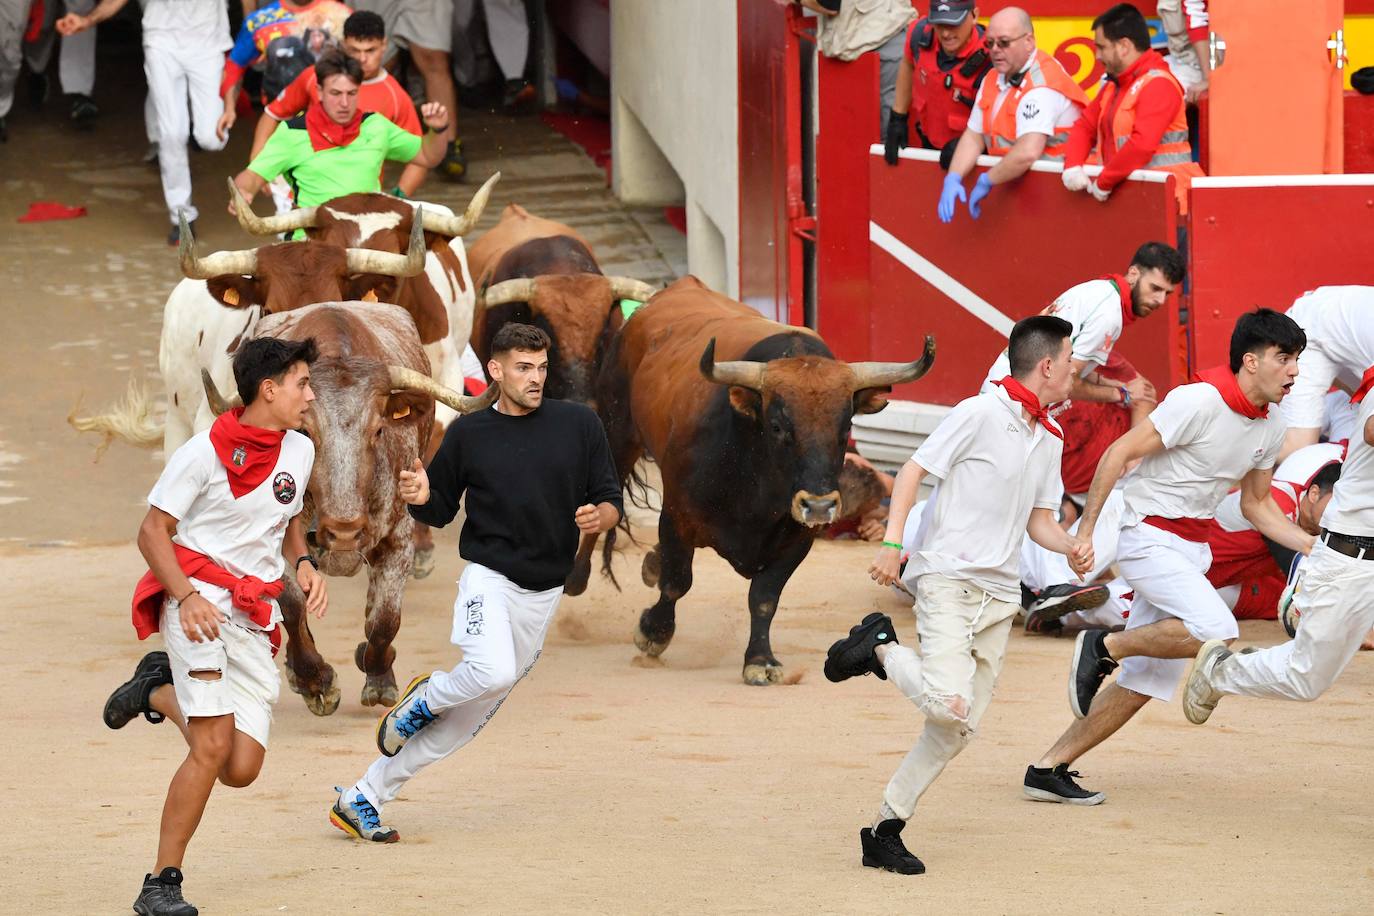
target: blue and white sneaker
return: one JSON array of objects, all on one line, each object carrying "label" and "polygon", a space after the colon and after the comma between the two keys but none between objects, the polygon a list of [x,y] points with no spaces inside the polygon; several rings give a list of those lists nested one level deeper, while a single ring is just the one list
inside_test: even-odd
[{"label": "blue and white sneaker", "polygon": [[380,720],[377,727],[377,745],[382,756],[393,757],[398,753],[408,740],[421,730],[436,721],[439,717],[430,710],[425,698],[423,688],[429,680],[428,676],[414,678],[400,699]]},{"label": "blue and white sneaker", "polygon": [[345,790],[335,786],[340,795],[330,811],[329,819],[333,825],[354,838],[382,843],[395,843],[399,838],[399,834],[395,829],[381,825],[379,813],[362,793],[357,793],[352,800],[345,800]]}]

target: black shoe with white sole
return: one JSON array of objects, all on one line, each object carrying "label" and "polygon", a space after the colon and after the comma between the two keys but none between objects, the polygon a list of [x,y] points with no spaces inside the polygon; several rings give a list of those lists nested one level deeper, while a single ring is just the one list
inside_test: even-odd
[{"label": "black shoe with white sole", "polygon": [[1056,619],[1072,612],[1095,609],[1105,603],[1110,596],[1107,586],[1064,583],[1049,586],[1035,593],[1033,599],[1026,607],[1028,614],[1040,613],[1050,619]]},{"label": "black shoe with white sole", "polygon": [[181,888],[184,877],[178,868],[169,866],[156,875],[146,875],[139,895],[133,905],[134,912],[143,916],[198,916],[198,909],[183,898]]},{"label": "black shoe with white sole", "polygon": [[1079,632],[1072,659],[1068,686],[1071,709],[1076,718],[1082,719],[1087,715],[1093,699],[1100,688],[1104,679],[1118,667],[1118,663],[1109,655],[1105,647],[1105,639],[1109,631],[1101,628]]},{"label": "black shoe with white sole", "polygon": [[863,828],[860,833],[862,856],[862,864],[866,867],[879,868],[900,874],[913,875],[923,874],[926,870],[924,863],[906,848],[900,837],[906,822],[895,818],[882,821],[876,828]]},{"label": "black shoe with white sole", "polygon": [[139,662],[132,677],[113,691],[107,700],[103,712],[103,721],[110,729],[120,729],[141,714],[151,723],[157,724],[166,717],[152,709],[149,703],[152,692],[159,686],[172,683],[171,667],[166,651],[155,651],[146,654]]},{"label": "black shoe with white sole", "polygon": [[1080,772],[1068,770],[1068,764],[1060,764],[1052,768],[1038,768],[1034,766],[1028,766],[1023,784],[1023,793],[1033,800],[1083,806],[1095,806],[1105,801],[1105,795],[1100,792],[1093,792],[1083,788],[1075,780],[1081,776]]},{"label": "black shoe with white sole", "polygon": [[823,671],[828,680],[837,683],[850,678],[871,673],[884,680],[888,677],[874,652],[878,645],[898,643],[891,619],[886,615],[876,612],[868,615],[843,638],[835,642],[828,651]]}]

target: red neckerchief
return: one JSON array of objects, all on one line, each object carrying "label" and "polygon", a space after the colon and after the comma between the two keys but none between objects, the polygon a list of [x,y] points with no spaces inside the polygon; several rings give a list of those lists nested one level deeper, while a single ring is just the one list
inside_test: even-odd
[{"label": "red neckerchief", "polygon": [[1132,293],[1130,286],[1123,275],[1106,275],[1098,279],[1109,281],[1116,287],[1120,298],[1123,322],[1123,328],[1133,323],[1137,318],[1133,310]]},{"label": "red neckerchief", "polygon": [[1198,381],[1210,384],[1217,389],[1226,405],[1235,412],[1249,419],[1259,419],[1266,418],[1268,414],[1268,405],[1257,407],[1245,396],[1234,374],[1225,366],[1218,366],[1197,373],[1196,377]]},{"label": "red neckerchief", "polygon": [[1037,396],[1013,377],[1009,375],[993,383],[1003,387],[1012,399],[1020,404],[1031,414],[1032,420],[1038,422],[1051,434],[1063,441],[1063,433],[1050,419],[1048,409],[1042,406]]},{"label": "red neckerchief", "polygon": [[[248,614],[251,621],[261,628],[270,625],[272,608],[269,599],[278,598],[284,589],[285,579],[266,582],[251,576],[238,577],[214,563],[209,557],[177,544],[173,544],[175,555],[179,565],[185,575],[230,590],[233,605]],[[166,590],[150,569],[137,583],[132,604],[132,622],[140,640],[159,630],[162,607]],[[273,628],[270,638],[274,656],[280,643],[280,628]]]},{"label": "red neckerchief", "polygon": [[352,120],[346,124],[339,124],[328,117],[319,103],[312,103],[307,109],[305,123],[313,150],[317,152],[336,147],[346,146],[355,140],[359,134],[362,117],[361,110],[356,111]]},{"label": "red neckerchief", "polygon": [[1374,385],[1374,366],[1364,372],[1360,384],[1354,393],[1351,398],[1352,403],[1359,404]]},{"label": "red neckerchief", "polygon": [[240,420],[245,408],[239,407],[221,414],[215,421],[210,430],[210,439],[217,456],[226,469],[230,490],[235,499],[251,492],[264,482],[278,462],[284,432],[243,425]]}]

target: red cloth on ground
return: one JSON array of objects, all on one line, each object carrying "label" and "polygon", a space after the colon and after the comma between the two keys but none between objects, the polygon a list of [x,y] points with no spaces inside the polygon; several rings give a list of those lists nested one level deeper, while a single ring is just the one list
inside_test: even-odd
[{"label": "red cloth on ground", "polygon": [[305,122],[312,148],[316,152],[332,148],[346,146],[357,138],[364,113],[361,108],[357,109],[352,119],[347,124],[339,124],[327,116],[321,105],[311,105],[306,111]]},{"label": "red cloth on ground", "polygon": [[1013,377],[1009,375],[993,384],[1003,387],[1012,399],[1023,406],[1031,416],[1033,421],[1039,422],[1049,433],[1063,440],[1064,436],[1062,432],[1054,422],[1050,419],[1048,409],[1040,404],[1038,397]]},{"label": "red cloth on ground", "polygon": [[[214,563],[209,557],[174,543],[177,562],[185,575],[230,590],[234,606],[246,612],[256,626],[265,627],[270,623],[272,608],[268,600],[279,596],[284,589],[285,579],[266,582],[251,576],[238,577]],[[132,602],[132,622],[140,640],[159,630],[162,605],[166,590],[150,569],[137,583]]]},{"label": "red cloth on ground", "polygon": [[609,119],[603,117],[583,115],[571,115],[553,112],[544,112],[539,116],[543,122],[584,149],[598,167],[603,168],[606,174],[608,185],[611,179],[611,132]]},{"label": "red cloth on ground", "polygon": [[[1134,170],[1142,168],[1149,162],[1178,110],[1182,97],[1173,80],[1153,79],[1140,90],[1131,137],[1118,149],[1113,136],[1097,150],[1104,167],[1096,182],[1101,190],[1112,190]],[[1133,83],[1151,69],[1168,70],[1168,65],[1157,52],[1147,51],[1129,68],[1116,79],[1118,87],[1110,111],[1103,111],[1101,92],[1095,97],[1072,128],[1065,149],[1064,169],[1084,165],[1099,136],[1099,124],[1111,125],[1121,104],[1126,98]]]},{"label": "red cloth on ground", "polygon": [[1257,407],[1245,396],[1235,376],[1227,366],[1217,366],[1197,373],[1196,377],[1198,381],[1210,384],[1218,390],[1228,407],[1237,413],[1250,419],[1266,418],[1268,414],[1268,405]]},{"label": "red cloth on ground", "polygon": [[31,203],[27,213],[16,220],[21,223],[31,223],[76,218],[87,215],[86,207],[76,206],[69,206],[53,201],[37,201]]},{"label": "red cloth on ground", "polygon": [[235,499],[251,492],[263,483],[276,465],[285,431],[264,429],[242,424],[240,419],[245,408],[239,407],[219,415],[210,429],[210,439],[217,456],[225,467],[231,492]]}]

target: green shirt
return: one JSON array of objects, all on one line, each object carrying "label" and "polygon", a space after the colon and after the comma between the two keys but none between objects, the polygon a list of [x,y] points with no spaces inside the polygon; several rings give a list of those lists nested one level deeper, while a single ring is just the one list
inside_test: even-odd
[{"label": "green shirt", "polygon": [[363,116],[358,135],[351,144],[319,151],[313,149],[303,117],[280,123],[256,158],[249,164],[248,169],[269,182],[281,174],[293,185],[296,207],[310,207],[347,194],[379,191],[382,166],[385,159],[408,162],[419,153],[423,139],[400,128],[381,114],[369,113]]}]

